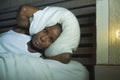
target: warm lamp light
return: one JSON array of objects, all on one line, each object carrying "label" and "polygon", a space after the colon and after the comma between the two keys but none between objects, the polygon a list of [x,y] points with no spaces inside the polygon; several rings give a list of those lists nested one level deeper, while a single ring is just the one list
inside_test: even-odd
[{"label": "warm lamp light", "polygon": [[120,30],[117,30],[116,33],[116,38],[119,39],[120,39]]}]

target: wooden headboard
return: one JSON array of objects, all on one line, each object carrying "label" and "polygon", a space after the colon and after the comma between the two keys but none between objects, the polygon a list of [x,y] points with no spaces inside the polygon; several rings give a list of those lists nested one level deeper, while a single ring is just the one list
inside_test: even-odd
[{"label": "wooden headboard", "polygon": [[[81,37],[79,47],[74,53],[72,56],[73,56],[73,59],[78,61],[85,65],[88,69],[90,73],[90,80],[94,80],[94,66],[96,62],[96,56],[95,58],[96,54],[96,0],[40,0],[40,1],[32,3],[29,3],[35,6],[41,7],[50,6],[50,5],[53,6],[59,6],[64,7],[68,9],[74,13],[78,20],[80,25],[81,33]],[[10,7],[3,9],[0,10],[0,33],[4,32],[10,29],[10,27],[14,26],[16,23],[16,14],[18,10],[19,6],[12,6],[14,7]]]}]

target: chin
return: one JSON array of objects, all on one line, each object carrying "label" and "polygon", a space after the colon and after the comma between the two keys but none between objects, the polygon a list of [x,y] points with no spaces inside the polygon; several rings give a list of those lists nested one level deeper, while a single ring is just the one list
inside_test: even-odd
[{"label": "chin", "polygon": [[33,45],[34,49],[38,50],[43,48],[41,48],[41,47]]},{"label": "chin", "polygon": [[31,48],[35,50],[40,50],[42,48],[36,45],[31,41],[30,42]]}]

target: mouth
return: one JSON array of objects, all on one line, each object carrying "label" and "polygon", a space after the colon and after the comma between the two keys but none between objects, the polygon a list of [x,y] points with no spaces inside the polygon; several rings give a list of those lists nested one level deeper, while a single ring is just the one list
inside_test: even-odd
[{"label": "mouth", "polygon": [[35,39],[33,39],[32,42],[35,47],[40,48],[42,47],[40,47],[41,43],[41,40]]}]

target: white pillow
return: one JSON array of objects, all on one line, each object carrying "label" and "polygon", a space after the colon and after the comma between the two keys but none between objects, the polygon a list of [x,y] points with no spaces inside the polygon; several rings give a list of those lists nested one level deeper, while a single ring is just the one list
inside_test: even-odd
[{"label": "white pillow", "polygon": [[80,29],[78,21],[72,12],[71,12],[67,9],[60,7],[55,7],[47,6],[49,7],[44,8],[46,9],[40,10],[34,13],[33,18],[32,17],[30,21],[31,25],[30,23],[30,27],[29,31],[31,35],[35,34],[42,30],[46,27],[48,27],[56,24],[59,23],[62,25],[62,29],[63,31],[57,40],[49,47],[45,50],[45,55],[49,57],[49,56],[53,56],[64,53],[72,53],[72,51],[76,50],[78,46],[80,38]]},{"label": "white pillow", "polygon": [[71,53],[76,50],[79,44],[80,40],[80,27],[78,21],[74,15],[73,13],[68,10],[67,10],[63,13],[62,17],[58,23],[62,24],[62,27],[63,31],[59,37],[50,47],[45,50],[45,55],[49,57],[52,56],[53,56],[64,53]]}]

